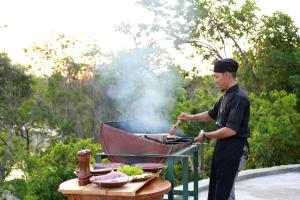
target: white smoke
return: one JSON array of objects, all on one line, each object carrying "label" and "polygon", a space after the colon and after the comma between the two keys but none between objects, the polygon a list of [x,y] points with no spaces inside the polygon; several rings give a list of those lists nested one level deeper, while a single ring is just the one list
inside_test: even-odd
[{"label": "white smoke", "polygon": [[151,125],[169,127],[169,112],[175,101],[175,91],[179,82],[178,73],[175,67],[170,64],[171,62],[168,58],[164,56],[163,52],[152,49],[135,49],[129,52],[120,52],[113,58],[111,63],[103,67],[100,73],[100,77],[104,80],[103,84],[108,84],[107,95],[108,96],[115,101],[115,105],[120,115],[116,121],[133,120],[138,120],[148,125],[151,124]]}]

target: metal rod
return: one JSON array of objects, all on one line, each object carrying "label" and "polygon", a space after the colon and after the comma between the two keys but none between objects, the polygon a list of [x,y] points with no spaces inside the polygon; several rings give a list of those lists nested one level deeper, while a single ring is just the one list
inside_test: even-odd
[{"label": "metal rod", "polygon": [[105,153],[101,153],[96,155],[97,156],[112,156],[129,157],[154,157],[171,158],[179,158],[177,157],[183,158],[187,158],[191,156],[189,155],[175,155],[159,154],[115,154]]},{"label": "metal rod", "polygon": [[174,160],[170,159],[168,161],[167,173],[168,181],[170,181],[171,185],[171,190],[168,194],[168,200],[173,200],[174,196],[173,192],[174,186]]},{"label": "metal rod", "polygon": [[186,158],[184,159],[183,160],[183,200],[188,200],[188,159]]},{"label": "metal rod", "polygon": [[200,145],[198,145],[196,151],[194,151],[193,156],[194,165],[193,163],[194,172],[194,176],[193,178],[194,184],[194,188],[193,192],[194,200],[198,200],[198,195],[199,191],[197,190],[199,190],[198,183],[199,176],[198,172],[199,164],[198,155],[199,157],[199,149]]}]

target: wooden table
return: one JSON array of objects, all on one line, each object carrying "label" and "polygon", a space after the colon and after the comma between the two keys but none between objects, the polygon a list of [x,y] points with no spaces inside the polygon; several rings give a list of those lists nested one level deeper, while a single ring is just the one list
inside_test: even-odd
[{"label": "wooden table", "polygon": [[102,188],[94,184],[89,184],[85,186],[78,186],[78,179],[69,180],[60,184],[58,191],[68,197],[68,200],[128,200],[157,200],[162,199],[164,194],[169,192],[171,189],[171,184],[169,181],[164,180],[157,177],[147,182],[142,183],[142,182],[127,183],[123,187],[117,188]]},{"label": "wooden table", "polygon": [[[203,144],[195,143],[171,154],[166,155],[164,154],[150,154],[146,153],[136,154],[115,154],[107,153],[101,152],[103,153],[96,154],[96,162],[100,164],[103,158],[109,156],[126,157],[130,160],[134,161],[138,158],[166,158],[168,167],[167,168],[167,180],[171,182],[172,188],[168,195],[168,200],[173,200],[175,195],[179,195],[183,197],[183,200],[188,200],[189,196],[193,196],[193,199],[198,199],[198,195],[199,191],[198,186],[199,176],[198,172],[199,162],[199,152],[201,152],[201,165],[203,165]],[[174,189],[175,181],[175,171],[174,167],[176,162],[181,161],[183,162],[183,178],[182,185],[183,185],[182,189]],[[190,157],[193,157],[193,165],[191,177],[193,177],[193,189],[189,191],[189,181],[188,176],[189,178],[188,162]]]}]

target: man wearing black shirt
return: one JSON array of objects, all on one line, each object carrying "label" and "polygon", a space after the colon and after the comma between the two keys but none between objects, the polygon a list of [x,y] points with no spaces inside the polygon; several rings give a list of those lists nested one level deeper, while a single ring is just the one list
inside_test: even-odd
[{"label": "man wearing black shirt", "polygon": [[210,181],[209,185],[208,200],[235,200],[234,189],[234,184],[236,176],[243,166],[247,154],[248,144],[247,139],[250,135],[249,125],[250,107],[249,99],[239,87],[236,80],[236,74],[238,67],[238,63],[232,59],[221,59],[214,64],[214,76],[215,82],[221,91],[225,93],[214,106],[208,111],[192,115],[182,113],[178,116],[178,120],[187,121],[204,121],[215,120],[219,128],[218,130],[199,134],[195,139],[197,141],[202,142],[207,139],[216,139],[216,141],[211,168]]}]

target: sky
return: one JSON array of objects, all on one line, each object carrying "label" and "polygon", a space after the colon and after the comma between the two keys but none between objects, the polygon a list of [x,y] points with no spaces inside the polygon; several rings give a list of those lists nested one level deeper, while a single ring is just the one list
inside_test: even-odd
[{"label": "sky", "polygon": [[23,53],[22,49],[32,46],[33,41],[41,42],[47,40],[55,35],[62,34],[86,39],[88,38],[97,40],[103,49],[108,50],[119,50],[127,46],[126,40],[123,35],[114,31],[114,26],[125,20],[131,23],[138,23],[144,21],[146,16],[144,10],[136,7],[133,0],[45,0],[0,0],[1,4],[0,21],[0,25],[7,25],[6,29],[0,29],[0,50],[4,50],[10,54],[13,58],[21,58]]},{"label": "sky", "polygon": [[[78,38],[96,40],[104,51],[117,51],[131,47],[131,42],[122,34],[115,31],[114,26],[118,25],[121,21],[126,21],[132,24],[136,24],[149,21],[152,15],[143,8],[135,5],[135,0],[25,0],[0,0],[1,9],[0,16],[0,26],[7,25],[7,28],[0,28],[0,51],[4,51],[8,53],[11,59],[16,62],[26,64],[26,60],[23,53],[23,48],[30,48],[33,42],[41,42],[46,41],[58,34],[64,34]],[[284,12],[291,16],[297,26],[300,27],[300,14],[296,0],[256,0],[263,14],[270,14],[277,10]],[[185,58],[177,58],[178,62],[182,64],[186,64]]]}]

